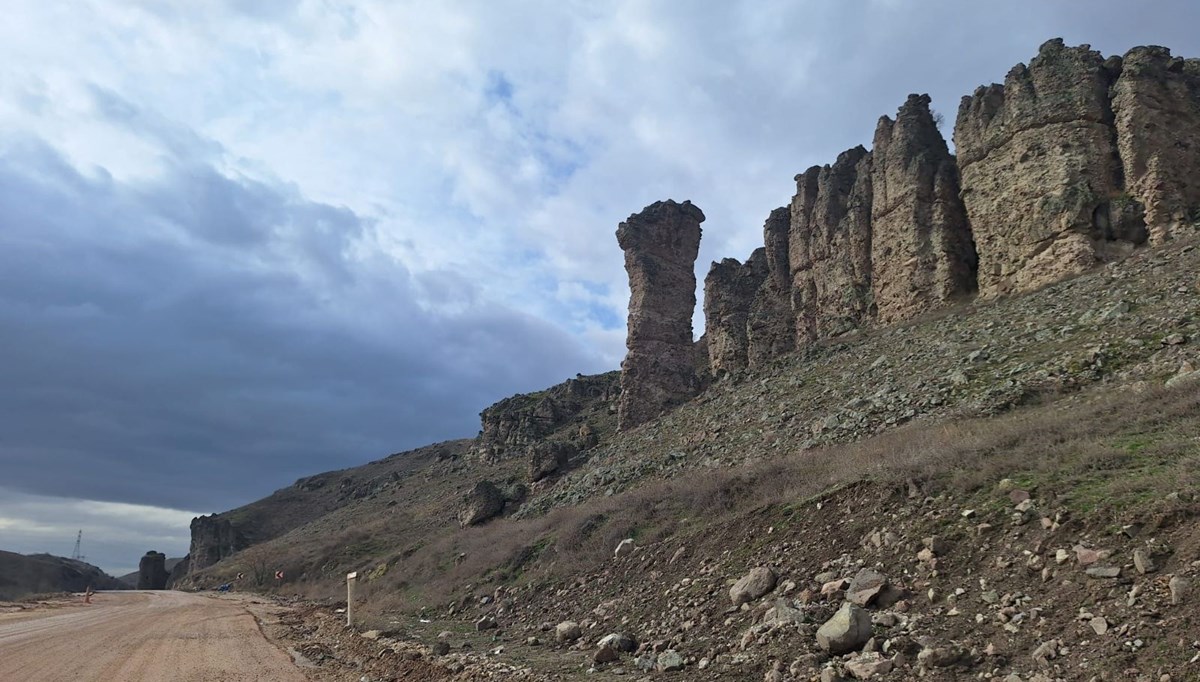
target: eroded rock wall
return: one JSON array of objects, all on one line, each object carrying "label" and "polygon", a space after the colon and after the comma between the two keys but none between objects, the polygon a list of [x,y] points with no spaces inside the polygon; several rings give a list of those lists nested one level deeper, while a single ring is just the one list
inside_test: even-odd
[{"label": "eroded rock wall", "polygon": [[772,211],[764,224],[764,251],[767,273],[752,301],[747,316],[747,362],[750,367],[756,367],[795,349],[795,325],[790,303],[791,271],[789,256],[789,239],[791,216],[791,207],[780,207]]},{"label": "eroded rock wall", "polygon": [[1008,73],[1004,84],[981,87],[961,101],[954,135],[964,202],[979,257],[978,285],[981,296],[994,296],[1027,290],[1083,272],[1114,251],[1144,241],[1139,209],[1122,200],[1122,173],[1108,92],[1120,71],[1120,59],[1107,60],[1087,46],[1067,47],[1058,39],[1045,43],[1028,66],[1020,63]]},{"label": "eroded rock wall", "polygon": [[879,324],[891,324],[921,314],[974,290],[976,257],[970,229],[959,192],[957,167],[929,107],[929,95],[910,95],[894,119],[885,116],[879,120],[872,149],[871,270],[873,297]]},{"label": "eroded rock wall", "polygon": [[706,325],[706,339],[709,356],[709,368],[714,377],[746,367],[749,355],[748,322],[752,303],[767,275],[766,253],[764,247],[756,250],[744,264],[733,258],[727,258],[719,262],[713,262],[705,279],[704,289],[705,293],[704,306]]},{"label": "eroded rock wall", "polygon": [[704,213],[688,201],[681,203],[669,200],[653,204],[621,223],[617,231],[618,242],[625,255],[625,266],[629,277],[631,293],[629,308],[627,343],[628,353],[622,364],[618,423],[621,430],[634,427],[693,397],[699,388],[694,359],[692,317],[696,301],[696,281],[694,265],[698,252]]},{"label": "eroded rock wall", "polygon": [[191,538],[188,556],[189,571],[194,572],[204,569],[224,559],[249,546],[248,542],[241,532],[226,518],[213,514],[214,515],[195,517],[190,524]]},{"label": "eroded rock wall", "polygon": [[1143,205],[1150,242],[1161,243],[1200,222],[1200,59],[1184,59],[1172,56],[1168,48],[1151,46],[1132,48],[1123,58],[1119,76],[1111,91],[1118,147],[1123,166],[1126,194],[1119,199],[1126,204],[1133,200]]},{"label": "eroded rock wall", "polygon": [[796,177],[797,192],[792,201],[788,244],[791,275],[791,308],[794,316],[797,346],[842,334],[862,326],[874,313],[871,285],[871,154],[860,146],[842,153],[833,165],[811,168]]}]

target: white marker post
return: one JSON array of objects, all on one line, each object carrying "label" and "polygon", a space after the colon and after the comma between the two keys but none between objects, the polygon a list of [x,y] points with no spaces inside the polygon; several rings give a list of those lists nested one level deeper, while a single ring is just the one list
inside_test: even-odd
[{"label": "white marker post", "polygon": [[346,618],[346,623],[347,627],[352,626],[352,614],[354,599],[354,590],[357,579],[357,572],[351,572],[346,575],[347,583],[347,595]]}]

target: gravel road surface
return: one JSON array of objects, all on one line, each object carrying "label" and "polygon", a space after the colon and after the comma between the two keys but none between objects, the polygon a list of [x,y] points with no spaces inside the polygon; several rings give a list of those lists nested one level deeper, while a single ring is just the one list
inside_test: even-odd
[{"label": "gravel road surface", "polygon": [[294,665],[290,656],[265,639],[252,615],[235,600],[165,590],[161,592],[113,592],[96,594],[93,604],[15,614],[0,614],[0,681],[73,682],[305,682],[306,676]]}]

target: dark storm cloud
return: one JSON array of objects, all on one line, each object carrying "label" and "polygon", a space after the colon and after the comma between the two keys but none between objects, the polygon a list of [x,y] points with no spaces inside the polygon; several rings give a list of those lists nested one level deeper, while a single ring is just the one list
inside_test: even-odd
[{"label": "dark storm cloud", "polygon": [[420,285],[444,306],[460,299],[452,314],[437,314],[423,308],[408,272],[388,259],[353,260],[346,254],[370,227],[351,211],[308,201],[288,187],[226,176],[204,163],[172,161],[155,181],[121,183],[101,172],[84,176],[36,138],[17,139],[0,158],[0,426],[6,486],[38,494],[130,502],[178,508],[220,510],[254,498],[303,475],[354,463],[436,440],[474,434],[477,410],[517,387],[532,389],[557,381],[592,363],[557,329],[512,310],[475,305],[461,279],[424,277]]}]

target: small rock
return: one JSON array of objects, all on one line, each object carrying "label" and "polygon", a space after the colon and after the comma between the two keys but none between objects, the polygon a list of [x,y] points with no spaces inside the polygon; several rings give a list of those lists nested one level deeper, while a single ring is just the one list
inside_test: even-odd
[{"label": "small rock", "polygon": [[1143,549],[1138,549],[1133,552],[1134,565],[1139,574],[1144,575],[1155,572],[1158,568],[1149,555]]},{"label": "small rock", "polygon": [[669,649],[657,655],[656,666],[658,670],[663,672],[676,671],[683,669],[684,665],[683,659],[681,655],[675,651]]},{"label": "small rock", "polygon": [[371,640],[378,640],[382,633],[378,630],[369,630],[361,633],[360,632],[360,636],[366,639]]},{"label": "small rock", "polygon": [[1084,547],[1081,545],[1076,545],[1073,549],[1076,555],[1077,562],[1082,566],[1088,566],[1097,562],[1102,558],[1100,552],[1096,550]]},{"label": "small rock", "polygon": [[1182,604],[1188,593],[1190,586],[1188,582],[1180,576],[1173,576],[1170,580],[1168,586],[1169,586],[1171,602],[1174,605]]},{"label": "small rock", "polygon": [[444,656],[448,654],[450,650],[450,647],[448,643],[444,641],[437,641],[430,647],[434,656]]},{"label": "small rock", "polygon": [[619,660],[620,656],[616,649],[610,646],[600,646],[594,654],[593,657],[593,661],[598,664],[613,662]]},{"label": "small rock", "polygon": [[498,626],[497,622],[494,616],[490,614],[486,614],[475,622],[475,627],[476,631],[483,631],[497,628]]},{"label": "small rock", "polygon": [[633,653],[637,648],[638,644],[636,639],[632,636],[626,633],[612,633],[600,639],[598,643],[599,648],[607,646],[612,648],[619,652]]},{"label": "small rock", "polygon": [[1119,578],[1121,574],[1121,567],[1113,566],[1090,566],[1085,571],[1088,576],[1095,578],[1108,579]]},{"label": "small rock", "polygon": [[1106,619],[1102,617],[1096,617],[1091,619],[1090,626],[1097,635],[1103,635],[1108,631],[1109,625]]},{"label": "small rock", "polygon": [[923,663],[929,667],[948,667],[957,663],[962,660],[965,654],[960,648],[946,646],[948,647],[928,647],[921,650],[917,657],[919,662]]},{"label": "small rock", "polygon": [[877,652],[869,652],[861,654],[845,664],[846,669],[855,679],[866,680],[872,679],[879,675],[883,675],[891,671],[893,666],[893,662]]}]

